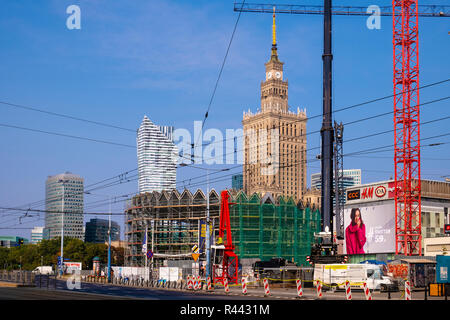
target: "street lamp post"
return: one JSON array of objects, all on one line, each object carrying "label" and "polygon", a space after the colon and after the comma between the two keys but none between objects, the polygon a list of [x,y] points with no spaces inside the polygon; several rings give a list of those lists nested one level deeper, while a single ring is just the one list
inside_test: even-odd
[{"label": "street lamp post", "polygon": [[60,260],[60,264],[59,269],[60,267],[60,273],[59,271],[61,278],[63,275],[63,268],[64,260],[63,256],[64,254],[64,218],[65,212],[64,214],[65,206],[65,184],[70,180],[65,180],[61,179],[57,182],[62,183],[63,188],[62,201],[62,207],[61,226],[61,239]]},{"label": "street lamp post", "polygon": [[[205,242],[206,250],[206,265],[205,276],[206,278],[210,276],[211,274],[211,255],[210,222],[210,214],[209,191],[209,173],[210,169],[209,168],[205,168],[190,166],[194,168],[206,170],[207,188],[206,196],[207,200],[206,217],[206,244]],[[214,170],[214,171],[219,172],[227,171],[231,169],[228,168],[223,169]],[[184,163],[180,163],[180,167],[186,167],[190,165]]]},{"label": "street lamp post", "polygon": [[108,270],[107,275],[108,283],[112,282],[111,281],[111,196],[109,196],[109,219],[108,226],[109,224],[108,231]]},{"label": "street lamp post", "polygon": [[[109,210],[108,229],[108,246],[107,275],[108,283],[112,282],[111,281],[111,225],[112,205],[112,197],[109,195],[94,194],[89,192],[85,192],[86,194],[90,194],[94,195],[107,197],[109,200]],[[126,197],[126,195],[121,195],[123,196],[117,196],[120,197]]]}]

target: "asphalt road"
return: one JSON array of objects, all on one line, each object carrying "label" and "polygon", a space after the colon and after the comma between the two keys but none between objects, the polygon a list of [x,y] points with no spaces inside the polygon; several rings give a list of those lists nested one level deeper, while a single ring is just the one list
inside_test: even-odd
[{"label": "asphalt road", "polygon": [[[264,297],[264,289],[261,287],[248,287],[248,294],[243,296],[241,286],[231,286],[229,294],[225,294],[223,287],[218,287],[212,292],[179,290],[181,289],[152,288],[134,287],[85,282],[80,282],[78,286],[72,286],[65,280],[56,280],[52,277],[47,285],[46,276],[40,282],[37,276],[35,288],[0,288],[0,300],[109,300],[113,299],[132,300],[201,300],[205,301],[232,300],[281,300],[285,301],[290,300],[346,300],[344,291],[331,292],[323,291],[323,297],[319,299],[314,288],[303,288],[303,297],[299,299],[295,288],[281,288],[272,286],[270,296]],[[373,292],[372,295],[373,300],[389,300],[388,294],[383,292]],[[352,300],[366,300],[363,291],[352,290]],[[390,300],[395,301],[404,300],[402,292],[390,293]],[[412,292],[412,300],[424,300],[424,291],[419,292]],[[444,300],[444,297],[428,297],[428,300]]]}]

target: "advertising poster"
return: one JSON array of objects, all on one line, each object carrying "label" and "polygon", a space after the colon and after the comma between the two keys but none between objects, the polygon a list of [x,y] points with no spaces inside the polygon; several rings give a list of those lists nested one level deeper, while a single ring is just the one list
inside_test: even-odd
[{"label": "advertising poster", "polygon": [[394,202],[388,204],[368,206],[353,204],[351,208],[346,208],[344,212],[344,225],[345,231],[344,250],[345,254],[367,254],[395,252],[395,223]]}]

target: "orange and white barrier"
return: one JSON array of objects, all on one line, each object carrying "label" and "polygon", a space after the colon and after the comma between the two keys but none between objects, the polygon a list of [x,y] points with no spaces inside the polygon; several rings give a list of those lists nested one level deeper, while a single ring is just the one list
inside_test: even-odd
[{"label": "orange and white barrier", "polygon": [[198,288],[198,281],[196,276],[194,274],[193,279],[193,288],[195,292]]},{"label": "orange and white barrier", "polygon": [[351,288],[350,283],[347,279],[345,283],[346,300],[352,300]]},{"label": "orange and white barrier", "polygon": [[405,300],[411,300],[411,294],[410,283],[411,282],[407,281],[405,283]]},{"label": "orange and white barrier", "polygon": [[242,277],[242,281],[241,279],[242,285],[242,292],[245,296],[247,293],[247,279],[246,277]]},{"label": "orange and white barrier", "polygon": [[316,286],[317,294],[318,298],[322,298],[323,294],[322,293],[322,285],[320,281],[318,279],[316,282]]},{"label": "orange and white barrier", "polygon": [[366,299],[367,300],[372,300],[372,296],[370,291],[368,287],[366,282],[363,283],[364,287],[364,291]]},{"label": "orange and white barrier", "polygon": [[189,274],[187,278],[188,286],[188,290],[192,290],[193,288],[193,284],[192,279],[190,275]]},{"label": "orange and white barrier", "polygon": [[225,293],[229,293],[228,280],[225,276],[224,283],[224,285]]},{"label": "orange and white barrier", "polygon": [[199,275],[197,278],[197,290],[201,290],[202,286],[202,283],[201,278]]},{"label": "orange and white barrier", "polygon": [[297,290],[298,297],[302,297],[303,295],[302,285],[301,280],[296,280]]},{"label": "orange and white barrier", "polygon": [[268,279],[264,279],[263,282],[264,280],[264,286],[265,296],[269,296],[270,294],[269,282]]},{"label": "orange and white barrier", "polygon": [[210,291],[211,289],[211,277],[207,277],[207,290]]}]

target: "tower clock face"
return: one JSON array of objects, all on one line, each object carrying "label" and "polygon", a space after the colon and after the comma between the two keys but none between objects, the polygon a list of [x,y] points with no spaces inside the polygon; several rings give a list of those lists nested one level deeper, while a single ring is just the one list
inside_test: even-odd
[{"label": "tower clock face", "polygon": [[281,78],[281,73],[280,72],[276,72],[276,76],[278,79]]},{"label": "tower clock face", "polygon": [[272,73],[270,72],[268,72],[267,75],[267,79],[270,79],[272,77]]}]

